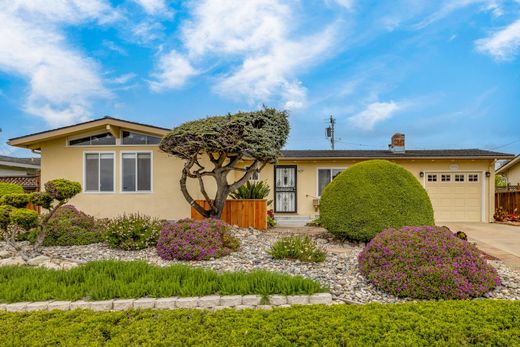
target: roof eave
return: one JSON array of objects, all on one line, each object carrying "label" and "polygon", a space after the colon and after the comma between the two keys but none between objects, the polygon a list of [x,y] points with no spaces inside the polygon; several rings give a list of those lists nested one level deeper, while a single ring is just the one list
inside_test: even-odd
[{"label": "roof eave", "polygon": [[520,162],[520,155],[519,155],[515,157],[507,163],[501,167],[495,172],[498,174],[503,173],[503,172],[508,170],[515,165]]},{"label": "roof eave", "polygon": [[43,142],[62,137],[68,136],[73,133],[80,132],[99,127],[110,125],[148,133],[163,136],[169,132],[169,129],[151,126],[149,125],[132,122],[109,117],[108,117],[98,119],[74,125],[56,129],[34,134],[9,139],[7,143],[12,146],[31,149],[40,149],[40,144]]},{"label": "roof eave", "polygon": [[40,165],[36,164],[17,163],[16,162],[4,161],[0,161],[0,165],[4,166],[15,167],[23,168],[36,169],[40,169]]}]

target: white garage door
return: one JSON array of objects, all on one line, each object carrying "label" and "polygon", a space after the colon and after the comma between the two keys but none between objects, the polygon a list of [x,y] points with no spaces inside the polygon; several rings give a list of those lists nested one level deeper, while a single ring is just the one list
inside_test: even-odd
[{"label": "white garage door", "polygon": [[476,172],[425,172],[425,186],[431,200],[434,211],[436,223],[443,222],[478,222],[482,221],[482,173]]}]

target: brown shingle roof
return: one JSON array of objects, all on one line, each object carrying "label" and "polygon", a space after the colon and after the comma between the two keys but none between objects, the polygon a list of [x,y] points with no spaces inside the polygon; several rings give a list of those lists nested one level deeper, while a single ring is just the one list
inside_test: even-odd
[{"label": "brown shingle roof", "polygon": [[17,164],[35,165],[38,166],[40,165],[40,158],[23,158],[15,157],[0,155],[0,162],[7,162]]},{"label": "brown shingle roof", "polygon": [[497,158],[511,158],[515,156],[511,154],[491,151],[478,149],[442,149],[440,150],[407,150],[403,152],[396,153],[389,150],[286,150],[282,151],[282,157],[289,158],[374,158],[466,158],[488,158],[492,159]]}]

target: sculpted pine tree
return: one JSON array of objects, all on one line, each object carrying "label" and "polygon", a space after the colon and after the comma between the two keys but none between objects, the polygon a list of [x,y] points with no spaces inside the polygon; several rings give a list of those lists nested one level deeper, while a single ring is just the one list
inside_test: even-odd
[{"label": "sculpted pine tree", "polygon": [[[185,163],[180,181],[180,188],[185,198],[191,206],[206,218],[220,218],[227,198],[230,193],[247,182],[255,172],[260,171],[266,164],[275,162],[281,153],[281,148],[285,145],[289,132],[288,114],[284,111],[278,111],[272,108],[265,108],[255,112],[242,112],[220,116],[209,117],[205,119],[188,122],[176,127],[161,140],[160,149],[165,152],[183,159]],[[197,180],[201,192],[208,204],[209,210],[197,203],[188,190],[187,185],[188,178]],[[214,197],[210,197],[205,186],[205,177],[213,178],[216,183],[216,192]],[[229,184],[228,175],[234,171],[239,171],[243,173],[238,180]],[[240,163],[244,158],[253,162],[244,168]],[[206,156],[209,160],[211,167],[207,168],[203,164]]]}]

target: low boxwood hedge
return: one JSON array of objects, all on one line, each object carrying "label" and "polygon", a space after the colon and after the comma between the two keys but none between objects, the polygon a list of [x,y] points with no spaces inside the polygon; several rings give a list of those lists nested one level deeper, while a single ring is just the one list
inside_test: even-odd
[{"label": "low boxwood hedge", "polygon": [[96,312],[88,311],[12,313],[0,312],[0,344],[7,346],[48,346],[52,345],[73,346],[281,346],[465,346],[473,345],[488,346],[518,346],[520,339],[520,325],[518,317],[520,302],[483,300],[479,301],[458,301],[388,304],[317,306],[305,306],[268,310],[238,310],[228,309],[220,311],[186,310],[159,310],[108,312]]}]

